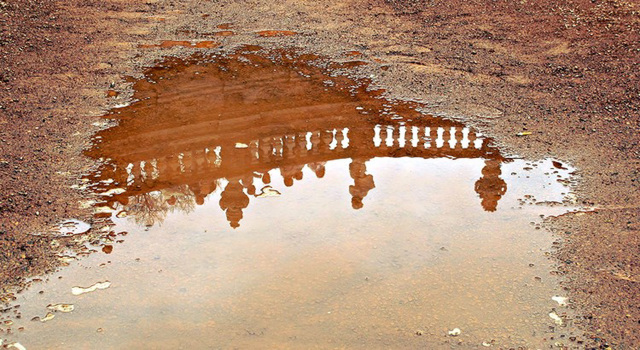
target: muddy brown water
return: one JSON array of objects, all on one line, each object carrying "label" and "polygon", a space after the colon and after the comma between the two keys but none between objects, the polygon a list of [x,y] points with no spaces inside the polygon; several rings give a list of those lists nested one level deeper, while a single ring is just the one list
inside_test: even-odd
[{"label": "muddy brown water", "polygon": [[[96,195],[94,229],[78,233],[67,227],[65,232],[86,243],[86,250],[62,257],[69,265],[18,295],[14,305],[20,305],[3,329],[8,342],[18,342],[28,348],[173,348],[493,348],[566,346],[579,348],[580,333],[573,328],[571,307],[551,298],[565,296],[548,255],[555,238],[539,226],[544,215],[558,215],[570,210],[571,168],[550,159],[530,161],[504,157],[488,138],[459,122],[422,113],[420,103],[388,100],[366,81],[328,73],[328,67],[348,69],[368,62],[327,64],[318,57],[287,51],[264,51],[252,48],[230,55],[166,60],[135,84],[135,103],[109,112],[106,118],[119,120],[118,126],[98,132],[87,155],[101,160],[101,166],[85,178],[87,189]],[[72,312],[48,311],[47,304],[73,304]]]}]

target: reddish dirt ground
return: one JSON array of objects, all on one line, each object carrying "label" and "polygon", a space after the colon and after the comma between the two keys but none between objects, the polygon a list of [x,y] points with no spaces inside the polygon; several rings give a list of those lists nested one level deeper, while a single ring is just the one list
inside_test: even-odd
[{"label": "reddish dirt ground", "polygon": [[[340,60],[356,56],[372,64],[357,67],[359,75],[370,76],[394,98],[420,98],[429,103],[434,113],[464,119],[499,140],[507,152],[526,157],[554,156],[577,167],[580,180],[577,194],[581,205],[598,208],[594,213],[565,215],[547,221],[560,242],[555,258],[574,305],[583,314],[579,321],[592,338],[594,347],[640,348],[639,241],[640,215],[640,7],[636,1],[503,1],[360,1],[301,3],[289,0],[277,4],[255,0],[204,3],[191,0],[131,2],[121,0],[95,1],[89,0],[51,1],[14,0],[0,2],[0,284],[7,293],[30,278],[57,267],[56,252],[69,243],[31,235],[66,217],[89,218],[91,213],[78,204],[84,195],[71,188],[93,164],[81,155],[92,133],[102,127],[95,116],[132,95],[124,76],[135,75],[162,55],[186,56],[197,50],[225,50],[241,44],[292,46]],[[192,42],[191,46],[156,47],[167,40]],[[198,46],[195,41],[209,38],[221,43],[221,47]],[[276,36],[260,36],[267,31],[293,34]],[[516,137],[520,131],[531,131],[528,137]]]}]

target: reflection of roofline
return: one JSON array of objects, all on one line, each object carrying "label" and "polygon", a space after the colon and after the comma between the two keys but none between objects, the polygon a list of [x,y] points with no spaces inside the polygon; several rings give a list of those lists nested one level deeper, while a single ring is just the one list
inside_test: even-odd
[{"label": "reflection of roofline", "polygon": [[[393,154],[371,157],[367,155],[362,155],[354,154],[353,156],[337,157],[315,158],[307,163],[303,162],[284,162],[272,167],[265,166],[257,167],[251,171],[238,171],[226,173],[217,172],[194,172],[176,173],[180,175],[171,178],[154,181],[150,187],[143,182],[133,184],[125,187],[126,192],[120,195],[113,196],[116,197],[137,195],[150,192],[174,187],[181,184],[190,184],[200,182],[204,180],[209,181],[214,181],[218,179],[240,178],[244,175],[251,174],[254,172],[261,173],[287,166],[303,166],[310,163],[317,162],[325,162],[342,159],[357,158],[398,158],[402,157],[421,158],[429,159],[434,158],[443,158],[438,156],[425,157],[406,154],[401,155]],[[474,156],[462,157],[447,157],[453,159],[460,159],[481,158],[482,154],[479,150]]]},{"label": "reflection of roofline", "polygon": [[[303,118],[283,121],[279,114],[292,114],[296,109],[288,109],[278,111],[234,118],[222,118],[216,121],[208,120],[181,126],[171,125],[167,128],[153,128],[149,131],[141,130],[134,134],[118,134],[115,129],[112,135],[108,129],[98,134],[102,137],[95,141],[95,147],[85,152],[88,156],[96,158],[100,157],[132,162],[155,158],[168,153],[178,153],[207,148],[217,144],[222,144],[226,140],[248,144],[253,140],[268,137],[305,133],[310,130],[325,130],[328,126],[332,129],[361,128],[363,124],[372,126],[379,124],[397,127],[407,122],[401,119],[393,119],[386,117],[363,115],[355,115],[362,118],[354,121],[353,116],[346,117],[342,115],[329,115],[315,112]],[[464,124],[451,120],[422,114],[419,118],[409,119],[412,126],[429,127],[451,127],[464,128]],[[360,104],[353,103],[346,106],[354,108]],[[300,109],[309,113],[309,106]]]},{"label": "reflection of roofline", "polygon": [[[218,151],[225,153],[222,157],[218,154],[208,153],[203,149],[193,156],[203,158],[194,162],[194,166],[184,165],[178,158],[178,154],[160,159],[147,159],[145,173],[150,171],[150,162],[156,162],[156,167],[173,168],[173,171],[162,172],[155,177],[142,175],[141,162],[129,163],[120,159],[106,163],[103,169],[114,167],[120,171],[121,178],[115,180],[127,191],[121,195],[128,196],[174,187],[180,184],[191,184],[224,178],[228,179],[241,177],[254,172],[265,173],[274,169],[286,167],[301,167],[307,164],[343,159],[387,157],[438,158],[477,158],[503,160],[497,149],[490,146],[486,140],[480,139],[482,145],[477,148],[470,142],[465,149],[458,140],[455,147],[446,144],[425,148],[423,144],[415,147],[409,142],[405,143],[405,147],[401,147],[396,143],[390,147],[380,140],[379,146],[367,145],[350,145],[346,148],[338,147],[332,149],[326,148],[321,151],[314,149],[291,153],[286,144],[279,144],[280,154],[270,144],[267,150],[259,150],[259,141],[252,143],[245,148],[236,148],[234,144],[226,143],[221,145]],[[116,175],[116,169],[99,174],[103,177],[110,177],[109,173]],[[180,153],[189,156],[189,152]],[[218,157],[217,162],[211,158]],[[184,170],[176,170],[182,166]]]}]

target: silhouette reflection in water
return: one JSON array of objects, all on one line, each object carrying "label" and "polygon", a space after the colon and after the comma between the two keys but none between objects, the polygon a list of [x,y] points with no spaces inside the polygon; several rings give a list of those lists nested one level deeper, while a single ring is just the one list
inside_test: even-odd
[{"label": "silhouette reflection in water", "polygon": [[239,223],[243,216],[242,210],[246,208],[249,204],[249,196],[244,192],[245,188],[238,180],[230,180],[224,190],[221,194],[221,198],[219,202],[221,209],[226,212],[227,219],[232,227],[235,228],[239,227]]},{"label": "silhouette reflection in water", "polygon": [[506,193],[507,185],[505,181],[500,177],[501,173],[501,163],[497,160],[485,160],[485,166],[482,170],[482,176],[475,184],[475,190],[481,198],[481,204],[484,210],[491,212],[496,211],[498,202],[502,196]]},{"label": "silhouette reflection in water", "polygon": [[139,222],[149,226],[160,221],[173,209],[189,211],[204,203],[207,196],[219,189],[221,193],[219,203],[232,228],[237,228],[256,191],[254,177],[266,185],[272,182],[273,170],[278,170],[287,188],[303,180],[303,168],[308,167],[319,179],[325,176],[325,164],[330,160],[351,159],[348,172],[354,183],[348,187],[353,209],[362,209],[365,196],[376,187],[373,175],[367,173],[366,162],[376,157],[451,158],[479,158],[485,160],[485,167],[475,187],[485,211],[495,211],[499,200],[506,193],[506,184],[500,177],[500,164],[506,161],[487,139],[461,123],[418,112],[420,103],[385,100],[381,90],[369,90],[369,81],[356,81],[343,76],[331,76],[307,57],[286,51],[273,51],[266,55],[240,50],[236,54],[196,61],[169,59],[163,64],[146,72],[146,77],[134,84],[136,103],[114,110],[104,117],[118,120],[120,125],[99,132],[94,139],[94,146],[85,154],[106,161],[89,177],[95,190],[105,202],[97,204],[125,210]]},{"label": "silhouette reflection in water", "polygon": [[366,174],[366,166],[365,164],[366,160],[358,159],[353,159],[349,166],[349,172],[351,177],[354,181],[354,185],[349,186],[349,191],[352,197],[351,201],[353,209],[361,209],[363,206],[363,200],[369,191],[375,187],[373,176]]}]

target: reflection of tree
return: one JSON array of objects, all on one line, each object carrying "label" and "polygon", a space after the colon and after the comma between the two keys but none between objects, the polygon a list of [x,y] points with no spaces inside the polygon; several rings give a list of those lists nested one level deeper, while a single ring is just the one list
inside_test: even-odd
[{"label": "reflection of tree", "polygon": [[184,212],[189,213],[195,208],[194,195],[187,185],[175,186],[170,190],[154,191],[137,195],[130,197],[128,203],[125,208],[129,215],[134,217],[136,223],[142,225],[151,226],[157,223],[162,223],[169,212],[172,212],[177,209]]},{"label": "reflection of tree", "polygon": [[501,162],[495,159],[485,160],[485,166],[482,170],[482,176],[475,184],[475,190],[481,198],[481,204],[485,211],[492,212],[496,211],[498,202],[506,192],[507,188],[506,182],[500,178],[501,172]]},{"label": "reflection of tree", "polygon": [[170,192],[168,191],[163,191],[165,198],[170,195],[173,203],[172,206],[171,211],[179,210],[186,213],[190,213],[194,210],[196,205],[195,200],[196,198],[193,193],[188,186],[184,185],[178,185],[180,186],[173,187]]},{"label": "reflection of tree", "polygon": [[129,202],[126,206],[126,209],[129,215],[134,217],[136,223],[140,225],[152,226],[156,223],[162,223],[170,207],[160,191],[155,191],[153,192],[145,193],[135,196],[129,197]]},{"label": "reflection of tree", "polygon": [[350,175],[354,181],[354,185],[349,186],[349,191],[352,196],[352,207],[357,210],[363,208],[363,199],[371,189],[375,188],[374,180],[372,175],[366,174],[366,159],[353,159],[349,166]]}]

